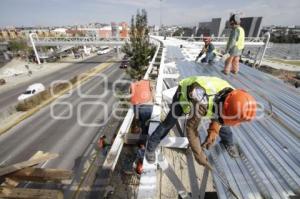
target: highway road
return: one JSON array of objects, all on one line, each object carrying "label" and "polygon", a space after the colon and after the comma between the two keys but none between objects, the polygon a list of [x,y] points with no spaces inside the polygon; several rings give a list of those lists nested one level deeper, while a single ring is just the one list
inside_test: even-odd
[{"label": "highway road", "polygon": [[36,78],[23,84],[16,85],[14,88],[3,92],[0,92],[0,111],[15,103],[17,103],[17,97],[26,90],[28,86],[34,83],[43,83],[46,87],[50,85],[53,81],[58,80],[68,80],[76,75],[81,73],[98,65],[102,62],[104,62],[115,55],[114,53],[110,53],[108,54],[99,56],[99,55],[96,56],[88,59],[81,62],[71,64],[71,65],[60,70],[38,78]]},{"label": "highway road", "polygon": [[[62,96],[50,105],[44,108],[36,114],[25,120],[4,134],[0,136],[0,164],[9,164],[28,159],[30,157],[39,150],[57,153],[59,153],[59,158],[49,161],[42,165],[44,167],[53,168],[76,169],[79,165],[80,160],[82,155],[91,142],[95,137],[99,133],[106,123],[106,118],[109,118],[113,110],[113,105],[116,101],[113,91],[113,84],[118,80],[124,78],[125,75],[123,70],[118,68],[120,64],[116,63],[111,66],[103,70],[102,74],[107,76],[108,88],[105,88],[102,77],[94,77],[86,82],[81,87],[81,93],[91,96],[84,96],[78,92],[79,89],[74,89],[73,91]],[[51,114],[51,107],[53,115],[62,117],[70,115],[68,119],[55,119]],[[98,126],[85,126],[81,123],[94,124]],[[86,68],[90,66],[84,66],[84,63],[79,65]],[[107,92],[103,95],[104,91],[109,91]],[[98,124],[103,123],[103,125]]]}]

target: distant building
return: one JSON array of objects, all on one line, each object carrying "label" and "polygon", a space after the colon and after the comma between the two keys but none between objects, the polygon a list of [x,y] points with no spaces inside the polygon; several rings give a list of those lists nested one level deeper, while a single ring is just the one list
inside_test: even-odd
[{"label": "distant building", "polygon": [[[260,28],[262,20],[262,17],[244,17],[246,18],[241,18],[241,25],[244,29],[245,33],[245,37],[258,37],[260,32]],[[231,28],[229,22],[230,21],[226,21],[224,31],[223,29],[222,36],[229,36],[230,32],[231,32]]]},{"label": "distant building", "polygon": [[129,37],[129,31],[128,24],[125,22],[121,22],[119,25],[119,30],[120,28],[119,33],[120,38],[125,38]]},{"label": "distant building", "polygon": [[214,18],[209,22],[201,22],[199,23],[197,28],[196,29],[196,36],[199,36],[204,35],[204,36],[208,35],[212,36],[213,35],[218,37],[220,35],[221,31],[221,23],[222,19],[220,18]]},{"label": "distant building", "polygon": [[271,42],[280,43],[300,43],[300,26],[276,26],[272,25],[274,26],[266,26],[261,29],[260,36],[262,36],[267,32],[269,32],[271,35]]},{"label": "distant building", "polygon": [[262,20],[262,17],[248,17],[244,18],[241,18],[241,26],[244,28],[245,32],[245,36],[248,37],[257,37],[259,36],[260,28]]}]

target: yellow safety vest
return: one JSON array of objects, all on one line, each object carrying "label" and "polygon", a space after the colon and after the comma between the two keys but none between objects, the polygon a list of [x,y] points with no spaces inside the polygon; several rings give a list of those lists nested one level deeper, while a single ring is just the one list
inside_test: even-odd
[{"label": "yellow safety vest", "polygon": [[180,95],[179,102],[182,108],[184,113],[186,114],[190,113],[191,109],[191,103],[188,99],[188,95],[187,90],[188,86],[190,86],[195,83],[198,83],[205,91],[205,92],[208,96],[208,105],[207,114],[204,116],[211,117],[213,114],[213,110],[214,98],[216,94],[225,88],[229,87],[230,88],[234,88],[226,81],[216,77],[202,76],[191,76],[180,81],[179,84],[181,93]]},{"label": "yellow safety vest", "polygon": [[236,47],[240,50],[244,49],[245,34],[244,29],[240,26],[237,27],[237,28],[239,31],[239,35],[238,39],[236,43]]}]

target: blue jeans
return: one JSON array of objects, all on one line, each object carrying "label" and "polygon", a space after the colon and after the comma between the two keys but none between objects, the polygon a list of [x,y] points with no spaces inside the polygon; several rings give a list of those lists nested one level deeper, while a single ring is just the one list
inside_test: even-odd
[{"label": "blue jeans", "polygon": [[[170,108],[172,110],[172,106],[174,111],[169,111],[169,112],[165,120],[159,125],[148,139],[147,147],[147,151],[154,152],[162,139],[166,136],[176,123],[179,117],[183,115],[183,111],[181,105],[178,103],[180,94],[178,90],[177,90],[173,98],[172,104]],[[233,143],[233,136],[230,127],[224,126],[222,126],[220,130],[221,143],[225,145],[232,145]]]},{"label": "blue jeans", "polygon": [[212,62],[216,56],[215,53],[211,52],[210,53],[208,52],[207,51],[206,55],[201,61],[202,63],[206,62],[204,63],[211,62]]},{"label": "blue jeans", "polygon": [[221,143],[224,145],[233,145],[233,135],[231,130],[230,127],[226,126],[222,126],[220,130],[219,135],[221,139]]},{"label": "blue jeans", "polygon": [[[170,110],[165,120],[162,122],[160,124],[148,139],[147,148],[148,151],[153,152],[154,152],[157,147],[162,139],[166,136],[176,123],[178,118],[178,117],[182,116],[183,112],[181,105],[178,103],[180,94],[178,88],[173,97],[173,100],[171,105]],[[173,111],[171,111],[172,109],[173,107]]]},{"label": "blue jeans", "polygon": [[144,134],[148,134],[149,124],[148,120],[151,118],[152,111],[153,109],[153,105],[143,104],[139,105],[135,105],[134,108],[134,112],[137,120],[138,119],[140,121],[140,125],[142,129],[142,133]]}]

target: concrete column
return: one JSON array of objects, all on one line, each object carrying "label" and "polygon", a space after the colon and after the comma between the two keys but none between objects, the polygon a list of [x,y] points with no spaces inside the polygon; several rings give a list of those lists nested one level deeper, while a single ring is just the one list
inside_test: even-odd
[{"label": "concrete column", "polygon": [[33,35],[34,35],[38,36],[34,33],[30,33],[29,35],[30,41],[32,45],[34,51],[38,64],[41,64],[39,56],[37,51],[36,48],[35,43],[34,45]]}]

